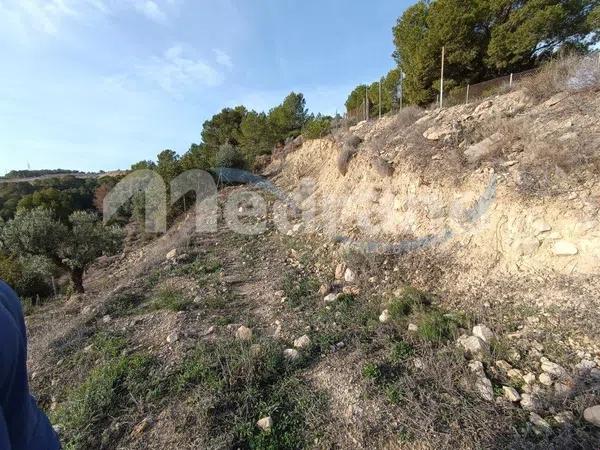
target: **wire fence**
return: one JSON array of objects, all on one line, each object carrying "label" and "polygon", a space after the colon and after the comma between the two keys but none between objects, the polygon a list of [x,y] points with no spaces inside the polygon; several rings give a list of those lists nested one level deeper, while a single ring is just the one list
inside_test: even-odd
[{"label": "wire fence", "polygon": [[[502,93],[507,92],[516,87],[524,80],[538,73],[540,69],[538,68],[504,76],[474,84],[470,84],[452,89],[444,94],[443,106],[448,107],[473,102]],[[380,96],[379,100],[372,101],[367,92],[365,92],[365,97],[360,106],[346,112],[346,120],[351,123],[356,123],[361,121],[379,117],[379,105],[382,101]],[[394,99],[392,103],[392,108],[383,109],[381,115],[384,115],[390,112],[396,112],[404,106],[401,101],[400,97],[402,89],[400,87],[394,92],[384,92],[380,95],[389,95]],[[439,106],[439,96],[435,104]]]},{"label": "wire fence", "polygon": [[444,106],[455,106],[461,104],[465,104],[476,101],[502,93],[506,92],[519,85],[521,81],[533,76],[538,73],[540,69],[536,68],[518,73],[507,75],[475,84],[452,89],[446,95],[444,99]]}]

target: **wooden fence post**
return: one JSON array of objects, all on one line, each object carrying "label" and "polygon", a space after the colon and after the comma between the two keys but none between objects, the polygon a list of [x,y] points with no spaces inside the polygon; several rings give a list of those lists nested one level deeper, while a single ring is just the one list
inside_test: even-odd
[{"label": "wooden fence post", "polygon": [[468,83],[466,90],[466,104],[470,103],[469,102],[469,92],[470,86]]}]

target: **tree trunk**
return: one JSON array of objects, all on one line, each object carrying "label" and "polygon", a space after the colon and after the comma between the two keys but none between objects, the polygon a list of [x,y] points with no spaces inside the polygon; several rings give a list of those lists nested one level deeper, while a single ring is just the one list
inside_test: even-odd
[{"label": "tree trunk", "polygon": [[75,293],[81,294],[85,292],[83,284],[83,278],[84,270],[82,269],[72,269],[71,272],[71,279]]}]

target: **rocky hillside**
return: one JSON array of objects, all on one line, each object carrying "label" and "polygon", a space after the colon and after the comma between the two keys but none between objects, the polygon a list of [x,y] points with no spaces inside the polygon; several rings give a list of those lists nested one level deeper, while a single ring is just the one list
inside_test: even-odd
[{"label": "rocky hillside", "polygon": [[[396,115],[336,131],[331,137],[293,146],[267,169],[274,183],[290,195],[287,209],[273,193],[242,186],[219,191],[219,203],[231,202],[253,224],[265,222],[265,230],[257,235],[236,234],[222,217],[217,233],[196,233],[196,214],[183,216],[164,236],[148,241],[131,226],[124,254],[99,260],[85,281],[86,295],[62,298],[33,309],[27,319],[31,339],[30,362],[32,386],[68,448],[252,448],[256,449],[337,448],[427,449],[450,448],[597,448],[600,437],[600,348],[598,258],[599,237],[597,167],[600,138],[600,97],[592,88],[538,92],[530,87],[476,103],[442,110],[407,109]],[[252,192],[266,199],[264,210],[252,202]]]}]

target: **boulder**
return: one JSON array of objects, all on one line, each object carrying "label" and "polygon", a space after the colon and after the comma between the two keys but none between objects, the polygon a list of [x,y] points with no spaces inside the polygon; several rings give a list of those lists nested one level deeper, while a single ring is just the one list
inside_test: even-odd
[{"label": "boulder", "polygon": [[551,428],[548,422],[545,420],[540,416],[534,412],[531,412],[530,415],[529,421],[536,427],[542,431],[549,431]]},{"label": "boulder", "polygon": [[507,372],[511,370],[512,368],[512,366],[507,362],[503,360],[499,360],[495,362],[496,367],[497,367],[504,372]]},{"label": "boulder", "polygon": [[386,310],[383,310],[379,317],[379,321],[382,323],[388,323],[391,317],[389,310],[385,309]]},{"label": "boulder", "polygon": [[350,268],[346,268],[345,272],[344,273],[344,280],[349,283],[352,283],[356,281],[356,274]]},{"label": "boulder", "polygon": [[302,336],[294,340],[294,347],[302,349],[302,348],[306,348],[310,346],[311,342],[309,336],[305,335]]},{"label": "boulder", "polygon": [[552,227],[542,219],[537,219],[533,221],[532,225],[532,229],[534,232],[536,236],[537,236],[543,233],[548,232],[552,230]]},{"label": "boulder", "polygon": [[335,271],[335,278],[336,280],[340,280],[344,278],[344,274],[346,270],[346,266],[344,263],[340,263],[336,266]]},{"label": "boulder", "polygon": [[596,426],[596,427],[600,427],[600,405],[595,405],[584,410],[584,419],[589,423]]},{"label": "boulder", "polygon": [[565,91],[556,94],[546,101],[543,104],[544,107],[551,107],[557,104],[569,96],[569,93]]},{"label": "boulder", "polygon": [[538,376],[538,378],[539,382],[543,385],[547,386],[551,386],[553,383],[552,377],[548,373],[544,372]]},{"label": "boulder", "polygon": [[564,240],[557,240],[552,246],[552,251],[554,255],[559,256],[572,256],[577,254],[578,250],[576,246],[572,243]]},{"label": "boulder", "polygon": [[434,140],[436,141],[454,132],[454,129],[450,125],[446,124],[439,126],[433,126],[429,128],[423,133],[423,137],[429,140]]},{"label": "boulder", "polygon": [[273,421],[271,417],[267,416],[258,420],[256,424],[258,428],[260,428],[262,431],[267,432],[271,431],[273,425]]},{"label": "boulder", "polygon": [[495,336],[491,329],[485,325],[480,324],[475,326],[472,331],[473,336],[477,337],[484,341],[485,342],[489,343]]},{"label": "boulder", "polygon": [[462,336],[458,338],[458,344],[463,348],[467,355],[475,359],[480,359],[488,353],[489,348],[485,341],[476,336]]},{"label": "boulder", "polygon": [[539,409],[539,403],[533,395],[529,393],[524,393],[521,395],[521,399],[520,403],[521,407],[527,410],[532,411]]},{"label": "boulder", "polygon": [[475,386],[481,397],[485,400],[490,401],[494,401],[494,393],[492,384],[490,380],[486,377],[480,377],[476,382]]},{"label": "boulder", "polygon": [[176,259],[177,255],[177,249],[173,249],[166,254],[166,259],[168,260],[172,260]]},{"label": "boulder", "polygon": [[251,329],[247,327],[242,325],[236,331],[235,335],[238,340],[244,341],[248,341],[252,339],[253,335],[253,333]]},{"label": "boulder", "polygon": [[324,297],[324,302],[327,303],[331,303],[337,300],[338,299],[340,294],[334,293],[330,293]]},{"label": "boulder", "polygon": [[485,377],[485,374],[484,367],[481,361],[474,360],[469,362],[468,366],[471,372],[475,374],[479,377]]},{"label": "boulder", "polygon": [[563,378],[568,377],[567,371],[561,366],[551,361],[544,357],[540,359],[542,371],[554,376],[558,378]]},{"label": "boulder", "polygon": [[177,342],[179,340],[179,336],[178,333],[174,332],[170,334],[169,334],[166,339],[166,342],[170,344]]},{"label": "boulder", "polygon": [[508,386],[503,386],[503,390],[505,398],[510,401],[513,402],[517,402],[521,400],[521,396],[515,388]]},{"label": "boulder", "polygon": [[573,422],[574,420],[574,416],[572,412],[570,411],[564,411],[559,413],[554,416],[554,420],[560,425],[565,425]]},{"label": "boulder", "polygon": [[491,136],[479,142],[468,147],[464,152],[465,158],[471,163],[475,163],[481,160],[495,151],[504,137],[504,135],[498,132]]},{"label": "boulder", "polygon": [[289,361],[293,361],[297,360],[300,356],[298,350],[290,348],[283,350],[283,352],[284,358]]}]

